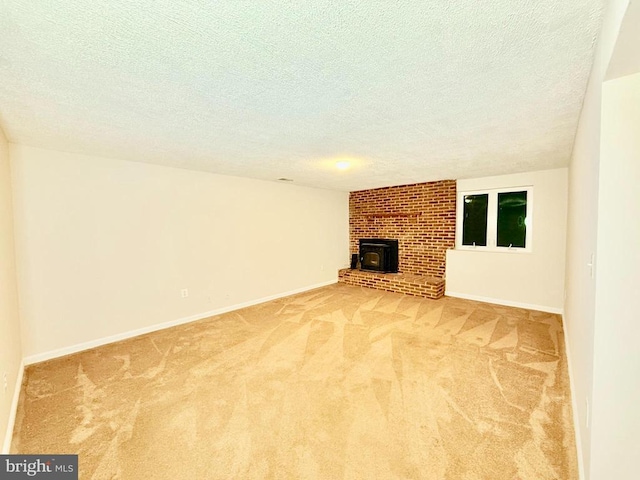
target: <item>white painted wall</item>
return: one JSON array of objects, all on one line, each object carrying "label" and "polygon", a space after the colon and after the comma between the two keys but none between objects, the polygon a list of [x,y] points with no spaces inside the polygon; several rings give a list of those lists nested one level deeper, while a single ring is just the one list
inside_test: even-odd
[{"label": "white painted wall", "polygon": [[[337,281],[337,271],[348,264],[348,193],[267,182],[12,145],[11,156],[13,171],[17,253],[23,329],[24,355],[31,357],[120,334],[325,283]],[[189,298],[181,298],[180,290],[188,288]]]},{"label": "white painted wall", "polygon": [[599,188],[598,228],[594,350],[592,417],[591,479],[633,480],[638,478],[638,456],[640,449],[640,223],[638,218],[640,173],[640,73],[605,82],[603,88]]},{"label": "white painted wall", "polygon": [[628,0],[608,0],[595,52],[593,65],[576,134],[569,170],[566,281],[567,298],[565,302],[564,323],[567,342],[567,350],[572,382],[575,424],[578,435],[578,445],[581,470],[584,479],[597,478],[590,475],[591,451],[591,432],[587,424],[587,413],[592,402],[595,308],[595,271],[593,277],[589,265],[592,254],[596,254],[598,215],[598,179],[600,164],[600,135],[601,89],[603,79],[616,42],[621,22],[628,4]]},{"label": "white painted wall", "polygon": [[456,249],[447,251],[446,280],[447,295],[471,298],[509,305],[518,305],[541,310],[559,312],[563,305],[567,192],[567,168],[483,178],[458,180],[457,192],[523,186],[533,186],[533,239],[531,252],[495,252]]},{"label": "white painted wall", "polygon": [[[5,442],[2,451],[6,452],[9,446],[5,439],[10,437],[14,414],[12,406],[17,382],[21,375],[21,363],[22,359],[20,329],[20,325],[14,244],[14,235],[11,179],[9,153],[9,146],[2,130],[0,128],[0,436],[0,442]],[[4,374],[7,374],[7,389],[4,388]]]}]

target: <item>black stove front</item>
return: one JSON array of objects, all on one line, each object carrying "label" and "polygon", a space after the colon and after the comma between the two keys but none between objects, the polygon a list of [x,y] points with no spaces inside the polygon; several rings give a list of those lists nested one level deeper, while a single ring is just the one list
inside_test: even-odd
[{"label": "black stove front", "polygon": [[387,273],[398,273],[398,240],[392,239],[359,239],[359,258],[361,266],[361,270],[377,271]]}]

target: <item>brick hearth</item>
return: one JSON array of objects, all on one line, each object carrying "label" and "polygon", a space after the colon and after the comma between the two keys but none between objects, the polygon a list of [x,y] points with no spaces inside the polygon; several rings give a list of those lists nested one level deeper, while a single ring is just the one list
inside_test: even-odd
[{"label": "brick hearth", "polygon": [[445,283],[444,279],[430,276],[425,276],[412,274],[392,273],[381,273],[358,270],[346,269],[341,269],[339,272],[339,282],[347,284],[372,288],[399,293],[436,299],[440,298],[444,295]]}]

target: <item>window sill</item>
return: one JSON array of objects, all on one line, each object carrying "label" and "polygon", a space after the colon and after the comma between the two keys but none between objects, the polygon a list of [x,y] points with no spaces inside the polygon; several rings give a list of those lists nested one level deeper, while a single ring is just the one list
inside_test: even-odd
[{"label": "window sill", "polygon": [[488,253],[516,254],[528,254],[532,253],[532,248],[525,248],[487,247],[478,247],[456,246],[454,250],[459,251],[479,252]]}]

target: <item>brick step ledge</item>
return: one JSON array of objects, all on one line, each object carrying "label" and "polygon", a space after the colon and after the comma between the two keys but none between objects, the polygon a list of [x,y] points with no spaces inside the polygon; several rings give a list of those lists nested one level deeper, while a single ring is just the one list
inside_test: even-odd
[{"label": "brick step ledge", "polygon": [[346,268],[339,270],[339,282],[351,285],[367,287],[387,291],[425,297],[433,299],[438,299],[444,296],[445,282],[443,278],[401,273],[384,273]]}]

